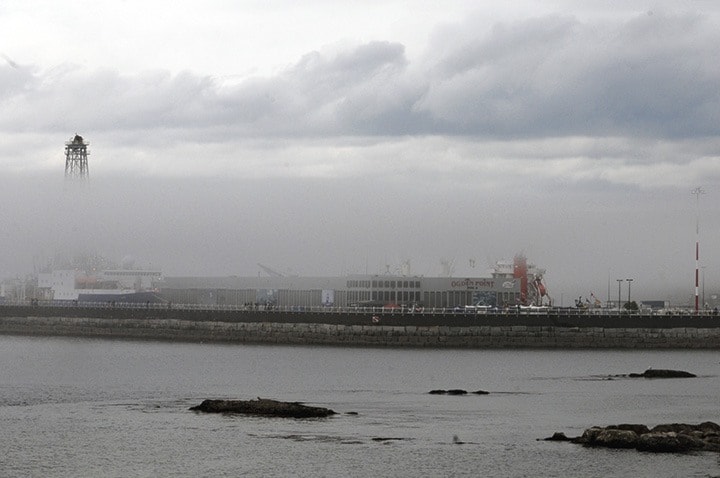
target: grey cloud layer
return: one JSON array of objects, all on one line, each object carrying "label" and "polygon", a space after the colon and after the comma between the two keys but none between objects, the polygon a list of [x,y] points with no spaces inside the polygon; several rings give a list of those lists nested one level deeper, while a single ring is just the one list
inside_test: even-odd
[{"label": "grey cloud layer", "polygon": [[496,27],[490,35],[481,39],[470,38],[445,54],[438,62],[437,73],[421,103],[423,109],[442,119],[448,129],[465,127],[468,134],[551,136],[582,135],[698,136],[717,133],[719,102],[720,71],[712,58],[716,55],[717,33],[701,16],[641,16],[621,25],[587,25],[570,18],[551,17]]},{"label": "grey cloud layer", "polygon": [[622,24],[583,23],[571,17],[544,17],[498,26],[484,34],[474,35],[471,22],[436,32],[421,60],[410,63],[401,44],[389,42],[371,42],[334,54],[311,52],[275,77],[247,79],[235,85],[223,85],[211,78],[185,72],[174,76],[162,71],[127,77],[117,72],[73,70],[70,65],[44,72],[8,62],[0,65],[0,124],[6,132],[29,130],[66,130],[74,125],[92,125],[92,129],[136,131],[180,129],[198,141],[221,141],[226,134],[236,137],[309,137],[368,135],[465,135],[487,138],[590,136],[640,136],[652,138],[688,138],[717,135],[720,121],[720,67],[717,58],[720,30],[703,16],[654,14],[635,17]]}]

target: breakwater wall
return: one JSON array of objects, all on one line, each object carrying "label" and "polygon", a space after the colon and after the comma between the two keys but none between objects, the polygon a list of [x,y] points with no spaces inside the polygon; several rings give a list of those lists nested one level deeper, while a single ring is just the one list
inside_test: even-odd
[{"label": "breakwater wall", "polygon": [[720,318],[713,316],[608,316],[544,314],[535,315],[383,314],[371,315],[364,313],[311,313],[240,311],[112,309],[108,308],[0,307],[0,334],[47,335],[210,342],[357,346],[487,348],[669,348],[720,349]]}]

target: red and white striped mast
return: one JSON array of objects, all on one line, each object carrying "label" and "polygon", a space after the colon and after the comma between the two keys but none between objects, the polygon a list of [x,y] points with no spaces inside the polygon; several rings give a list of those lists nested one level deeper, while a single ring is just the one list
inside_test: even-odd
[{"label": "red and white striped mast", "polygon": [[690,192],[696,196],[696,237],[695,260],[695,313],[697,314],[699,311],[699,199],[702,194],[706,194],[702,187],[697,187]]}]

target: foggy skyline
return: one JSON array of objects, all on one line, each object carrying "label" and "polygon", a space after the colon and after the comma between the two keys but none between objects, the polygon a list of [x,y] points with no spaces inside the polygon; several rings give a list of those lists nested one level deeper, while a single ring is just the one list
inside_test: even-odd
[{"label": "foggy skyline", "polygon": [[[633,298],[690,300],[694,290],[696,199],[690,191],[701,185],[706,192],[700,199],[700,258],[707,294],[720,290],[719,212],[720,161],[720,7],[708,2],[522,2],[505,7],[483,2],[307,2],[302,9],[291,2],[207,2],[200,11],[164,2],[78,2],[71,8],[44,1],[8,2],[0,7],[0,128],[2,176],[0,180],[0,278],[29,274],[36,260],[80,247],[118,261],[127,256],[162,269],[165,275],[257,275],[259,262],[281,271],[310,276],[392,271],[409,259],[413,275],[440,275],[440,260],[454,260],[456,276],[484,276],[492,263],[522,253],[547,272],[546,281],[553,300],[569,305],[577,296],[617,297],[617,278],[633,278]],[[76,132],[90,142],[90,184],[81,189],[64,183],[64,145]]]}]

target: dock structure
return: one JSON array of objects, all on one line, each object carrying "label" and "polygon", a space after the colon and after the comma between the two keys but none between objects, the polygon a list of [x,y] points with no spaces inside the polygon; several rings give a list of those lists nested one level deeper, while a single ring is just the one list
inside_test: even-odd
[{"label": "dock structure", "polygon": [[579,311],[548,310],[541,313],[526,313],[517,310],[513,313],[468,314],[425,311],[417,313],[388,310],[343,310],[322,308],[310,311],[190,308],[172,304],[81,306],[36,305],[0,305],[0,335],[41,335],[179,341],[210,343],[346,346],[491,349],[496,348],[525,349],[529,348],[568,349],[703,349],[720,350],[720,321],[714,314],[692,315],[659,315],[626,313],[590,314]]}]

